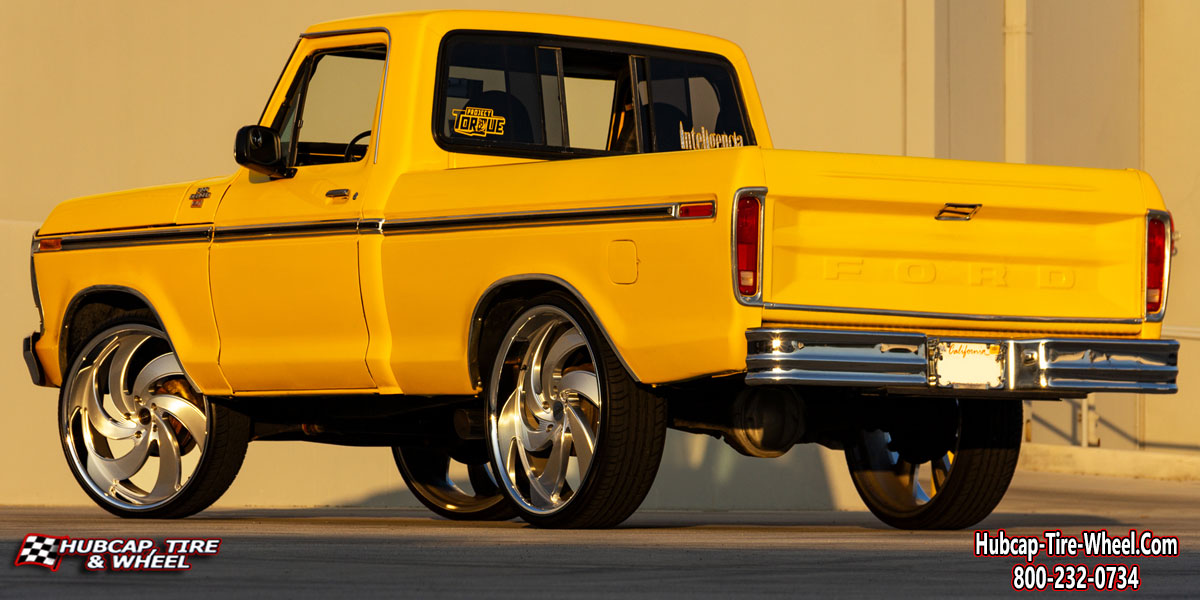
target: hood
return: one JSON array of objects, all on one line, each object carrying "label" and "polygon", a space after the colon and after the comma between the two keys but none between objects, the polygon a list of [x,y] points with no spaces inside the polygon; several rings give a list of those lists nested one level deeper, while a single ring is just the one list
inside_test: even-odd
[{"label": "hood", "polygon": [[[39,230],[39,235],[51,235],[172,225],[176,224],[181,205],[197,186],[219,186],[222,193],[230,177],[225,176],[191,182],[163,185],[75,198],[61,203],[54,208]],[[214,194],[210,206],[214,208],[221,194]],[[206,210],[210,217],[212,210]],[[196,220],[189,217],[189,223]]]}]

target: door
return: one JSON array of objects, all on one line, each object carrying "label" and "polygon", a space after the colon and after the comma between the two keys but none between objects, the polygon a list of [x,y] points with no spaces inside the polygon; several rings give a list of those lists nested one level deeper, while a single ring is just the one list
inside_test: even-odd
[{"label": "door", "polygon": [[235,392],[271,391],[366,390],[375,387],[365,362],[368,335],[359,287],[357,227],[361,214],[360,192],[369,186],[387,51],[384,35],[371,33],[302,40],[262,121],[278,132],[283,153],[292,169],[290,177],[273,178],[243,169],[224,196],[217,212],[211,258],[212,298],[221,342],[220,367]]}]

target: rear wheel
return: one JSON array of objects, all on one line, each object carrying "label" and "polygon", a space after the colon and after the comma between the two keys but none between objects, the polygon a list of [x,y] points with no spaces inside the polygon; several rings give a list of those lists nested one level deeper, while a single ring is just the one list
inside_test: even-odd
[{"label": "rear wheel", "polygon": [[519,311],[493,353],[486,385],[488,404],[487,439],[495,474],[523,519],[537,526],[560,528],[612,527],[626,519],[637,509],[652,485],[662,454],[666,425],[666,403],[634,382],[606,342],[573,299],[561,293],[551,293],[535,298]]},{"label": "rear wheel", "polygon": [[478,453],[480,460],[468,458],[465,462],[454,460],[446,450],[424,447],[393,447],[393,455],[399,471],[409,489],[422,504],[438,515],[452,520],[506,520],[516,517],[517,513],[500,488],[482,449]]},{"label": "rear wheel", "polygon": [[67,462],[84,491],[101,507],[122,517],[175,518],[194,514],[215,502],[231,484],[243,461],[250,434],[249,418],[212,402],[190,384],[164,332],[147,315],[140,312],[109,321],[75,355],[60,392],[60,435]]},{"label": "rear wheel", "polygon": [[1020,447],[1022,420],[1022,402],[1018,400],[953,400],[935,405],[936,410],[888,430],[861,430],[846,445],[846,459],[856,488],[867,507],[883,522],[900,529],[960,529],[976,524],[991,513],[1005,494],[1015,470]]}]

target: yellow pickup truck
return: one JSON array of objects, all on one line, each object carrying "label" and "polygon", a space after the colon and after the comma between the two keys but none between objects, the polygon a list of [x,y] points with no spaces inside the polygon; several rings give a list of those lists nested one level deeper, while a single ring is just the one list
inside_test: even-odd
[{"label": "yellow pickup truck", "polygon": [[60,387],[59,433],[68,464],[87,495],[121,517],[182,517],[209,507],[233,481],[250,440],[293,440],[389,447],[408,487],[433,512],[456,519],[523,519],[542,527],[611,527],[635,512],[655,478],[668,428],[719,437],[747,456],[775,457],[804,442],[842,449],[863,502],[884,522],[900,528],[962,528],[987,517],[1008,487],[1020,448],[1023,400],[1055,400],[1104,391],[1174,393],[1178,343],[1160,338],[1173,244],[1172,221],[1152,180],[1143,172],[774,150],[747,59],[733,42],[670,29],[576,18],[511,13],[442,11],[366,17],[315,25],[301,35],[257,123],[237,131],[233,175],[71,200],[58,205],[32,240],[32,278],[43,327],[24,341],[25,359],[36,384]]}]

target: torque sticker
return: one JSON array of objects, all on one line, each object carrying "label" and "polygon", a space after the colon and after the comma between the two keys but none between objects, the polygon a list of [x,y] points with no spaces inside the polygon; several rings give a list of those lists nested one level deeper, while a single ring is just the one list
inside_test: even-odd
[{"label": "torque sticker", "polygon": [[468,107],[461,109],[453,109],[454,122],[453,131],[468,136],[483,137],[490,135],[504,135],[505,117],[494,115],[493,109]]}]

